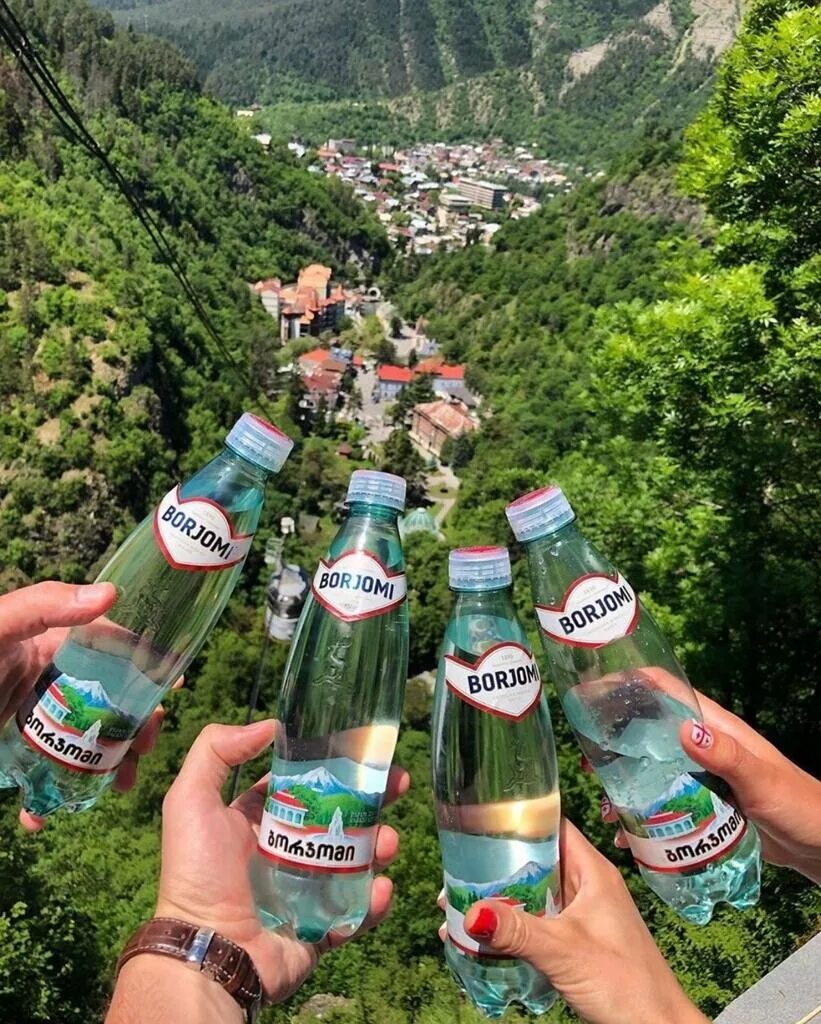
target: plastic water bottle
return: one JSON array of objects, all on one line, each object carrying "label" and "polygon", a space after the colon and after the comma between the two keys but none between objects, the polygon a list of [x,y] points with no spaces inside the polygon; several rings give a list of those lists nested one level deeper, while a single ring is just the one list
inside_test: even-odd
[{"label": "plastic water bottle", "polygon": [[75,627],[40,676],[29,699],[0,734],[0,786],[19,786],[25,810],[42,817],[61,809],[79,811],[91,807],[106,790],[137,732],[202,646],[234,589],[258,524],[267,476],[280,470],[292,447],[292,441],[275,427],[247,412],[228,434],[223,451],[183,485],[173,487],[110,559],[96,581],[116,584],[118,599],[108,614],[85,626]]},{"label": "plastic water bottle", "polygon": [[398,733],[407,673],[408,631],[405,569],[396,519],[404,506],[406,483],[401,477],[373,471],[355,471],[347,493],[347,517],[317,569],[294,638],[277,707],[278,730],[275,736],[271,775],[251,873],[259,917],[267,927],[292,926],[300,940],[318,942],[330,931],[351,935],[363,921],[368,909],[377,823]]},{"label": "plastic water bottle", "polygon": [[500,900],[534,915],[555,915],[560,903],[559,846],[560,802],[556,756],[549,712],[538,668],[512,604],[510,560],[506,548],[487,547],[453,550],[449,563],[450,586],[456,593],[456,605],[446,631],[436,686],[433,728],[433,770],[435,802],[444,872],[447,926],[445,957],[451,970],[477,1008],[488,1017],[500,1017],[512,1002],[519,1002],[535,1015],[546,1012],[557,996],[548,979],[522,960],[500,958],[465,932],[464,917],[471,905],[482,899]]},{"label": "plastic water bottle", "polygon": [[517,539],[524,543],[528,556],[535,608],[550,669],[568,720],[619,816],[640,873],[653,891],[674,910],[692,923],[708,923],[718,902],[725,901],[737,908],[752,907],[760,892],[760,842],[755,828],[726,800],[727,788],[685,755],[679,740],[679,726],[688,719],[702,720],[698,701],[672,649],[626,579],[582,536],[569,503],[558,486],[550,486],[519,498],[507,507],[507,515]]}]

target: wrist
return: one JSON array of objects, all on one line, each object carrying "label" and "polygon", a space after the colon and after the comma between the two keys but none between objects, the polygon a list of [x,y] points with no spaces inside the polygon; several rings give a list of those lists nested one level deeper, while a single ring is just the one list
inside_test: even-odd
[{"label": "wrist", "polygon": [[228,992],[204,974],[193,971],[182,962],[165,956],[144,952],[134,957],[123,965],[117,980],[106,1024],[164,1024],[173,1019],[190,1020],[206,1024],[243,1024],[244,1016],[242,1009]]}]

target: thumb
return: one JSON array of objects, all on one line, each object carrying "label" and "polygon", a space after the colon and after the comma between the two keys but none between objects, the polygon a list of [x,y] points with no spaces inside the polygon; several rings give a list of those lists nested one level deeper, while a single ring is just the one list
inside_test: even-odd
[{"label": "thumb", "polygon": [[173,787],[178,798],[196,794],[200,797],[204,794],[222,801],[220,791],[232,767],[245,763],[261,753],[273,740],[276,723],[270,719],[245,726],[233,726],[218,724],[209,724],[199,734],[184,761]]},{"label": "thumb", "polygon": [[727,733],[693,718],[680,726],[680,739],[684,750],[688,757],[729,784],[742,811],[749,816],[755,816],[763,811],[767,797],[777,791],[780,782],[779,773],[773,765],[752,753],[742,742]]},{"label": "thumb", "polygon": [[543,973],[548,974],[551,962],[552,942],[551,920],[534,916],[500,902],[485,900],[472,905],[465,918],[465,929],[470,936],[495,953],[526,960]]},{"label": "thumb", "polygon": [[102,583],[86,586],[79,586],[53,581],[47,581],[4,594],[0,598],[0,644],[25,640],[38,635],[53,627],[79,625],[89,623],[109,609],[116,599],[116,589],[111,583]]}]

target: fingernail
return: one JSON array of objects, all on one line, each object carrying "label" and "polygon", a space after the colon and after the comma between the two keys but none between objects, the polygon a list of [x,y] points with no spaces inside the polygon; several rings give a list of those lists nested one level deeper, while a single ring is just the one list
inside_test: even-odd
[{"label": "fingernail", "polygon": [[691,738],[693,743],[698,747],[704,749],[708,749],[714,745],[714,738],[712,733],[705,723],[693,719],[691,727]]},{"label": "fingernail", "polygon": [[498,919],[496,914],[490,909],[486,907],[482,907],[471,925],[467,929],[468,933],[473,937],[477,939],[488,939],[492,937],[498,925]]},{"label": "fingernail", "polygon": [[92,608],[98,606],[107,600],[114,596],[114,588],[112,584],[108,583],[103,583],[80,587],[75,593],[74,599],[75,605],[81,608]]},{"label": "fingernail", "polygon": [[604,820],[609,816],[612,810],[612,804],[608,797],[605,794],[601,799],[600,808],[601,816]]}]

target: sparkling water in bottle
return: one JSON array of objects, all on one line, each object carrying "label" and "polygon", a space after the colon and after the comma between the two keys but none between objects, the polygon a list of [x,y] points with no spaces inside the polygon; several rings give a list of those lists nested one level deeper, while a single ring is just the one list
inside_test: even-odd
[{"label": "sparkling water in bottle", "polygon": [[351,935],[363,921],[368,909],[377,822],[397,737],[407,673],[408,625],[405,570],[396,519],[404,506],[406,484],[402,478],[381,472],[357,471],[352,474],[347,497],[347,517],[314,575],[311,591],[298,624],[279,697],[271,776],[251,873],[259,917],[269,928],[291,925],[300,939],[317,943],[330,931]]},{"label": "sparkling water in bottle", "polygon": [[758,833],[728,801],[726,787],[686,756],[679,741],[679,727],[688,719],[702,720],[698,701],[672,649],[626,579],[592,545],[576,526],[574,512],[560,488],[550,486],[515,500],[506,510],[512,529],[527,551],[537,618],[552,677],[558,689],[567,718],[617,812],[639,870],[649,887],[674,910],[693,923],[708,923],[718,902],[725,901],[737,908],[753,907],[759,897],[761,856]]},{"label": "sparkling water in bottle", "polygon": [[478,1009],[488,1017],[500,1017],[511,1003],[519,1002],[535,1015],[547,1011],[557,996],[548,979],[522,960],[499,957],[465,932],[464,917],[472,903],[490,898],[539,916],[556,914],[560,899],[559,848],[560,803],[557,764],[549,712],[538,668],[512,604],[510,560],[505,547],[456,549],[449,557],[450,586],[456,593],[456,606],[447,628],[436,684],[433,730],[433,772],[435,801],[444,872],[447,925],[445,956],[449,967]]},{"label": "sparkling water in bottle", "polygon": [[202,646],[234,589],[257,527],[267,476],[280,470],[292,447],[292,440],[264,420],[246,412],[229,432],[223,451],[184,484],[173,487],[112,557],[96,581],[113,583],[119,592],[113,609],[90,624],[74,628],[40,676],[28,700],[0,734],[0,786],[19,786],[25,810],[42,817],[61,809],[77,811],[91,807],[110,784],[135,735]]}]

